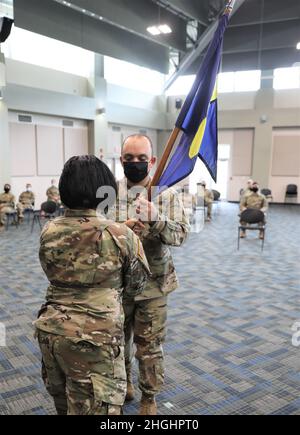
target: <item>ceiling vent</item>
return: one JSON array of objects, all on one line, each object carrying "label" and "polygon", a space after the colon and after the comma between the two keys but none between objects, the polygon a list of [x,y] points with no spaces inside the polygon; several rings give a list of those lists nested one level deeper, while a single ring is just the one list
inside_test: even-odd
[{"label": "ceiling vent", "polygon": [[121,127],[117,126],[112,126],[112,131],[116,132],[120,132],[121,131]]},{"label": "ceiling vent", "polygon": [[28,115],[18,115],[18,118],[19,122],[28,123],[32,123],[32,116]]},{"label": "ceiling vent", "polygon": [[63,126],[68,127],[74,127],[74,121],[68,120],[63,120],[62,122]]}]

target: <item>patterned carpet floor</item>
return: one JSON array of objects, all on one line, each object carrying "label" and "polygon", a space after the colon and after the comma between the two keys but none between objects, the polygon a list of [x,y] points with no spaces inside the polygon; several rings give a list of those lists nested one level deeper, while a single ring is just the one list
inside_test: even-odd
[{"label": "patterned carpet floor", "polygon": [[[166,369],[166,383],[163,391],[158,397],[159,413],[164,415],[241,414],[300,414],[300,348],[292,345],[292,325],[300,319],[300,272],[299,267],[300,207],[272,206],[269,214],[265,250],[261,252],[257,234],[253,232],[246,239],[241,241],[241,249],[237,252],[237,205],[221,203],[214,213],[212,222],[206,224],[201,233],[192,233],[184,247],[173,250],[181,285],[170,297],[169,304],[168,337],[165,345]],[[0,347],[0,415],[11,414],[55,414],[52,401],[45,390],[40,375],[40,355],[31,324],[44,298],[47,282],[38,262],[38,228],[31,236],[29,228],[25,222],[19,230],[13,227],[7,232],[0,234],[0,322],[6,326],[7,336],[7,347]],[[125,414],[136,414],[138,409],[138,394],[136,400],[124,408]]]}]

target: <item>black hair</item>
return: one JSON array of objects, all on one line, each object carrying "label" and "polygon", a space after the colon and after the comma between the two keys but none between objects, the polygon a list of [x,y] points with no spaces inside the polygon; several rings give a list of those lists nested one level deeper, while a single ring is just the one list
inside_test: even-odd
[{"label": "black hair", "polygon": [[68,160],[65,165],[59,182],[59,190],[62,203],[68,208],[73,209],[96,209],[98,206],[105,198],[97,198],[96,195],[98,189],[104,186],[112,187],[117,195],[117,184],[114,176],[106,164],[93,155],[85,155],[81,156],[75,156]]}]

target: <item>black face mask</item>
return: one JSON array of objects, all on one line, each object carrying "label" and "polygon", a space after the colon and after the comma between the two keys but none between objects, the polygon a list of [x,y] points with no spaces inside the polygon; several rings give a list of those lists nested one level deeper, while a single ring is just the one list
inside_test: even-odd
[{"label": "black face mask", "polygon": [[257,193],[259,189],[258,187],[254,187],[250,189],[255,193]]},{"label": "black face mask", "polygon": [[124,162],[124,171],[126,178],[130,181],[135,184],[140,182],[145,179],[148,175],[148,162]]},{"label": "black face mask", "polygon": [[6,188],[8,187],[4,188],[4,192],[7,193],[11,192],[10,191],[10,188]]}]

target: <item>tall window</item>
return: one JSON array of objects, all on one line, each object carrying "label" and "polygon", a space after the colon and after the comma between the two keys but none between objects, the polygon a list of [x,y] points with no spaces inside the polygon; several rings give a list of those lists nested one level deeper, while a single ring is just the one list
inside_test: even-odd
[{"label": "tall window", "polygon": [[106,81],[109,83],[125,87],[156,95],[162,94],[165,77],[164,75],[156,71],[152,70],[127,62],[106,56],[104,57],[104,73]]},{"label": "tall window", "polygon": [[260,89],[261,83],[261,70],[254,70],[252,71],[243,71],[220,73],[218,77],[218,89],[219,93],[232,92],[239,92],[256,91]]},{"label": "tall window", "polygon": [[[235,92],[256,91],[260,89],[261,83],[261,71],[257,70],[251,71],[243,71],[220,73],[218,76],[218,93]],[[166,92],[167,96],[183,95],[187,95],[191,88],[195,79],[196,75],[188,75],[184,76],[180,76],[171,86]]]},{"label": "tall window", "polygon": [[294,67],[290,68],[285,68],[275,69],[274,72],[274,78],[273,85],[274,89],[291,89],[300,88],[300,67]]},{"label": "tall window", "polygon": [[11,35],[1,47],[6,57],[23,62],[32,64],[85,77],[89,77],[93,71],[94,65],[94,53],[72,45],[19,28],[13,27]]},{"label": "tall window", "polygon": [[194,75],[188,75],[184,76],[180,76],[170,87],[166,92],[167,96],[186,95],[188,94],[192,86],[196,76]]}]

